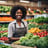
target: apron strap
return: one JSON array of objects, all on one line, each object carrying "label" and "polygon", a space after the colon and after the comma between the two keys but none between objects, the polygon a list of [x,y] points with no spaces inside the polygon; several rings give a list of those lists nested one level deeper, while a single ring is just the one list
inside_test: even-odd
[{"label": "apron strap", "polygon": [[[16,23],[14,23],[15,29],[16,32]],[[23,23],[23,24],[25,28],[25,25],[23,21],[20,21]]]},{"label": "apron strap", "polygon": [[25,25],[23,21],[20,21],[23,23],[23,24],[25,28]]},{"label": "apron strap", "polygon": [[16,32],[16,23],[14,23],[15,30]]}]

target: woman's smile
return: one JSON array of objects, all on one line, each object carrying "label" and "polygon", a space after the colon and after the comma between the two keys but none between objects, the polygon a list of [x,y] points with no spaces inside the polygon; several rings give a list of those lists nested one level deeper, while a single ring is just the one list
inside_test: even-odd
[{"label": "woman's smile", "polygon": [[19,9],[18,11],[17,9],[16,15],[16,19],[21,19],[23,14],[22,15],[22,11]]}]

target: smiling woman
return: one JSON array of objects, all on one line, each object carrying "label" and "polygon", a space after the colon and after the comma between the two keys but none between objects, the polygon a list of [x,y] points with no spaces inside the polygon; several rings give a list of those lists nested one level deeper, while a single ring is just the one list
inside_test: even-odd
[{"label": "smiling woman", "polygon": [[16,6],[14,6],[11,11],[11,15],[14,20],[15,18],[15,21],[11,22],[8,27],[8,36],[12,42],[13,42],[20,39],[20,37],[25,35],[27,32],[27,22],[22,20],[26,15],[26,8],[22,6],[18,5]]},{"label": "smiling woman", "polygon": [[26,13],[26,8],[22,6],[18,5],[16,6],[14,6],[11,11],[11,15],[13,19],[16,19],[15,15],[19,9],[20,9],[23,15],[22,16],[23,19],[25,17],[27,12]]}]

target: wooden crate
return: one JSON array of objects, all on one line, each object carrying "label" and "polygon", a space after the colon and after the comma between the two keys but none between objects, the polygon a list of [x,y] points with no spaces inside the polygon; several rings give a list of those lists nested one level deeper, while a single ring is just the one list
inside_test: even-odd
[{"label": "wooden crate", "polygon": [[11,47],[16,48],[33,48],[35,47],[30,47],[18,45],[11,44]]},{"label": "wooden crate", "polygon": [[29,24],[34,24],[39,25],[48,24],[48,23],[39,23],[33,22],[29,22]]}]

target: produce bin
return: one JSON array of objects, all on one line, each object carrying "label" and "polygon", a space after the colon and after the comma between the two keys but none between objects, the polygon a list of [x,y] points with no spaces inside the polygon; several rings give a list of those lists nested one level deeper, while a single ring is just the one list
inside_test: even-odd
[{"label": "produce bin", "polygon": [[15,48],[36,48],[34,47],[30,47],[18,45],[11,44],[12,47]]}]

